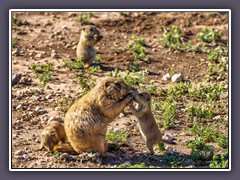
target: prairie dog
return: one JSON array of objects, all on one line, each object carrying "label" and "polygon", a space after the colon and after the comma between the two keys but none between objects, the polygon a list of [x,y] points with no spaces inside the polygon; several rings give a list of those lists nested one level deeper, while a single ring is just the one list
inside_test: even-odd
[{"label": "prairie dog", "polygon": [[41,142],[40,149],[46,148],[48,151],[53,151],[55,146],[59,144],[60,143],[64,143],[66,140],[67,139],[63,124],[61,122],[54,120],[55,121],[50,121],[42,132],[41,135]]},{"label": "prairie dog", "polygon": [[64,123],[66,134],[70,143],[72,147],[77,153],[84,152],[89,152],[94,151],[103,154],[107,151],[107,143],[105,137],[107,130],[107,125],[115,119],[124,109],[129,103],[132,99],[131,93],[133,89],[124,83],[123,80],[115,78],[105,78],[99,82],[96,86],[85,95],[72,105],[67,112],[65,116]]},{"label": "prairie dog", "polygon": [[98,42],[104,37],[100,35],[100,33],[96,27],[92,25],[88,25],[82,28],[79,42],[77,46],[76,55],[77,53],[77,58],[83,58],[82,61],[84,68],[88,68],[93,62],[95,59],[96,52],[95,51],[94,45]]},{"label": "prairie dog", "polygon": [[156,144],[162,142],[160,141],[165,142],[171,144],[176,144],[173,142],[169,142],[162,139],[162,135],[154,117],[151,110],[151,95],[147,92],[141,92],[135,91],[132,93],[133,99],[134,101],[138,103],[137,105],[137,109],[134,108],[132,103],[129,106],[133,114],[137,117],[138,121],[138,126],[139,124],[140,131],[146,142],[147,147],[151,154],[154,154],[153,146]]}]

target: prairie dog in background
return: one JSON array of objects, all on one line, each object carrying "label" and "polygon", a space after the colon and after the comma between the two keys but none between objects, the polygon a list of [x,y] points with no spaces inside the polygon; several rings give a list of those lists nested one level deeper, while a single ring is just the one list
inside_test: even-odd
[{"label": "prairie dog in background", "polygon": [[100,33],[96,27],[92,25],[88,25],[82,28],[80,37],[79,42],[77,46],[76,55],[77,53],[77,58],[83,58],[82,61],[84,68],[88,68],[93,62],[95,59],[96,54],[95,50],[94,45],[98,42],[104,37],[100,35]]}]

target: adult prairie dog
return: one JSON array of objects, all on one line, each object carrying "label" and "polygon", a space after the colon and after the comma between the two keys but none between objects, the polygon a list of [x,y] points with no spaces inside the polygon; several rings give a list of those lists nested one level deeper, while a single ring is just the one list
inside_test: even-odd
[{"label": "adult prairie dog", "polygon": [[134,108],[132,103],[129,106],[133,114],[137,117],[140,130],[140,131],[146,142],[147,147],[151,154],[154,154],[153,146],[156,144],[162,142],[160,141],[165,142],[171,144],[176,144],[173,142],[169,142],[162,139],[162,135],[154,117],[151,110],[151,95],[147,92],[141,92],[135,91],[132,93],[133,99],[137,104],[137,109]]},{"label": "adult prairie dog", "polygon": [[88,68],[93,62],[95,59],[96,54],[95,50],[94,45],[98,42],[104,37],[100,35],[100,33],[96,27],[92,25],[88,25],[84,27],[83,27],[81,31],[80,39],[78,44],[77,47],[76,54],[77,52],[77,58],[82,58],[82,63],[84,67],[84,68]]},{"label": "adult prairie dog", "polygon": [[[77,153],[84,152],[89,152],[94,151],[103,154],[107,151],[108,146],[105,138],[108,124],[114,120],[124,109],[129,103],[132,99],[131,95],[133,88],[125,84],[122,79],[112,78],[105,78],[99,82],[96,86],[85,95],[72,105],[67,112],[64,119],[64,125],[67,136],[71,146]],[[58,147],[64,152],[64,148]]]}]

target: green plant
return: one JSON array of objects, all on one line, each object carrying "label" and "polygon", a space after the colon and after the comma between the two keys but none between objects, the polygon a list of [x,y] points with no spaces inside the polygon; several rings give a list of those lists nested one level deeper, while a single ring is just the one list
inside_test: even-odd
[{"label": "green plant", "polygon": [[23,25],[27,25],[30,23],[28,21],[24,19],[24,20],[19,19],[16,17],[12,17],[12,23],[18,25],[19,26]]},{"label": "green plant", "polygon": [[153,166],[146,166],[145,163],[143,163],[132,165],[128,163],[123,163],[125,164],[121,164],[116,168],[159,168],[161,167]]},{"label": "green plant", "polygon": [[97,54],[95,60],[95,62],[99,63],[101,60],[101,55],[99,54]]},{"label": "green plant", "polygon": [[220,41],[222,37],[222,32],[218,32],[218,30],[213,28],[210,29],[206,28],[202,31],[204,32],[199,33],[197,36],[198,39],[204,42],[207,42],[208,43]]},{"label": "green plant", "polygon": [[106,138],[108,139],[106,140],[110,140],[109,141],[117,143],[118,146],[124,143],[129,135],[129,133],[127,132],[119,131],[115,132],[112,130],[110,130],[107,134]]},{"label": "green plant", "polygon": [[148,74],[148,71],[146,70],[139,71],[137,72],[132,72],[131,74],[129,70],[126,70],[125,72],[125,76],[123,77],[123,81],[130,86],[137,86],[141,83],[143,83]]},{"label": "green plant", "polygon": [[158,150],[162,153],[166,151],[165,147],[167,146],[162,142],[161,142],[159,143],[158,144]]},{"label": "green plant", "polygon": [[226,90],[226,87],[225,89],[224,85],[217,83],[200,83],[198,84],[192,84],[191,88],[188,89],[188,94],[191,99],[198,101],[206,101],[210,102],[217,101],[219,98],[220,94]]},{"label": "green plant", "polygon": [[219,136],[215,138],[215,140],[219,146],[221,146],[223,148],[227,148],[228,146],[228,136],[225,135],[221,133],[218,135]]},{"label": "green plant", "polygon": [[174,128],[175,126],[175,118],[176,114],[177,106],[175,102],[173,102],[172,98],[168,98],[164,101],[156,101],[152,100],[152,110],[155,116],[160,118],[163,126],[166,129]]},{"label": "green plant", "polygon": [[115,70],[110,72],[109,75],[110,77],[114,77],[119,78],[122,76],[119,74],[119,69],[116,68]]},{"label": "green plant", "polygon": [[91,12],[84,12],[86,13],[80,12],[82,13],[78,13],[77,16],[77,20],[82,23],[88,23],[93,15],[93,13]]},{"label": "green plant", "polygon": [[16,37],[15,36],[12,40],[12,47],[16,47],[19,42],[19,39]]},{"label": "green plant", "polygon": [[98,73],[102,72],[101,67],[99,66],[91,66],[88,70],[89,73]]},{"label": "green plant", "polygon": [[144,38],[138,37],[134,35],[132,35],[131,39],[137,44],[143,46],[145,45],[145,41]]},{"label": "green plant", "polygon": [[212,110],[205,108],[203,108],[199,106],[190,105],[192,106],[188,106],[186,109],[186,112],[191,116],[195,116],[199,118],[204,118],[210,120],[212,119],[214,114],[213,114]]},{"label": "green plant", "polygon": [[208,163],[208,162],[212,157],[214,153],[214,150],[212,146],[205,146],[200,149],[192,148],[190,155],[191,159],[194,161],[195,161],[196,164],[200,165],[204,165]]},{"label": "green plant", "polygon": [[226,153],[214,155],[211,162],[209,166],[211,168],[228,168],[229,166],[229,157],[228,152],[224,152]]},{"label": "green plant", "polygon": [[183,39],[185,39],[182,35],[180,30],[179,27],[175,26],[172,26],[171,30],[169,30],[165,27],[163,27],[163,39],[159,42],[161,43],[163,47],[168,48],[175,50],[177,50],[183,52],[201,52],[203,47],[202,45],[192,45],[190,41],[184,42]]},{"label": "green plant", "polygon": [[191,140],[187,142],[187,147],[192,148],[199,149],[203,149],[206,143],[205,142],[201,137],[197,136],[196,136],[194,140]]},{"label": "green plant", "polygon": [[40,64],[39,66],[33,65],[35,64],[31,65],[30,70],[31,68],[40,80],[41,82],[41,87],[44,88],[46,86],[47,82],[51,80],[52,79],[52,75],[53,75],[51,71],[52,65],[54,64],[50,63],[46,63],[48,64]]},{"label": "green plant", "polygon": [[83,68],[82,61],[84,57],[82,55],[81,57],[71,62],[69,61],[65,61],[63,67],[67,67],[73,70],[78,71],[78,70]]},{"label": "green plant", "polygon": [[186,166],[185,159],[185,157],[177,156],[171,156],[166,155],[162,156],[162,159],[164,163],[171,165],[171,167],[173,167]]}]

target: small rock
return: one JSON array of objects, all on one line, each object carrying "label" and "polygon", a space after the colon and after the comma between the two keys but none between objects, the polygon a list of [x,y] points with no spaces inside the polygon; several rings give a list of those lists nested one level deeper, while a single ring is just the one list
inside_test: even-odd
[{"label": "small rock", "polygon": [[114,128],[113,132],[116,133],[120,132],[119,131],[119,128]]},{"label": "small rock", "polygon": [[16,110],[21,109],[22,109],[23,105],[21,104],[19,104],[16,108]]},{"label": "small rock", "polygon": [[29,99],[37,101],[41,100],[40,99],[40,97],[34,95],[29,98]]},{"label": "small rock", "polygon": [[174,82],[177,83],[183,80],[183,75],[180,73],[176,74],[174,74],[171,79],[173,83]]},{"label": "small rock", "polygon": [[125,116],[124,113],[120,113],[119,116],[121,118]]},{"label": "small rock", "polygon": [[69,154],[67,153],[63,153],[60,157],[61,160],[65,160],[69,158]]},{"label": "small rock", "polygon": [[221,115],[218,115],[214,117],[213,120],[219,120],[221,117]]},{"label": "small rock", "polygon": [[22,157],[25,159],[28,159],[30,157],[26,154],[25,153]]},{"label": "small rock", "polygon": [[22,75],[18,73],[14,74],[13,73],[12,80],[12,86],[13,86],[19,83],[20,79],[21,79]]},{"label": "small rock", "polygon": [[20,51],[18,49],[13,51],[12,50],[12,55],[19,56],[20,55]]},{"label": "small rock", "polygon": [[172,147],[168,145],[166,145],[165,148],[165,150],[169,150],[173,148]]},{"label": "small rock", "polygon": [[167,141],[172,141],[176,139],[166,134],[162,137],[162,138]]},{"label": "small rock", "polygon": [[38,112],[45,111],[44,108],[38,106],[35,108],[35,112],[36,111]]},{"label": "small rock", "polygon": [[163,76],[162,80],[167,81],[171,79],[171,77],[169,73],[167,73],[167,74]]},{"label": "small rock", "polygon": [[55,107],[54,109],[55,111],[59,111],[60,109],[60,107]]},{"label": "small rock", "polygon": [[188,127],[192,127],[193,125],[193,123],[187,123],[186,126]]},{"label": "small rock", "polygon": [[55,59],[59,58],[59,55],[56,53],[52,53],[51,56],[51,58],[55,58]]},{"label": "small rock", "polygon": [[17,150],[17,152],[16,150],[14,154],[20,156],[26,154],[26,152],[22,150]]},{"label": "small rock", "polygon": [[167,153],[171,155],[175,154],[174,153],[173,149],[170,149]]},{"label": "small rock", "polygon": [[52,95],[50,94],[46,96],[45,99],[47,99],[48,100],[49,98],[50,100]]},{"label": "small rock", "polygon": [[43,54],[41,53],[40,53],[36,55],[35,58],[43,58]]},{"label": "small rock", "polygon": [[55,117],[54,116],[50,117],[50,119],[48,121],[49,124],[51,121],[55,121],[64,122],[62,118],[58,117]]}]

